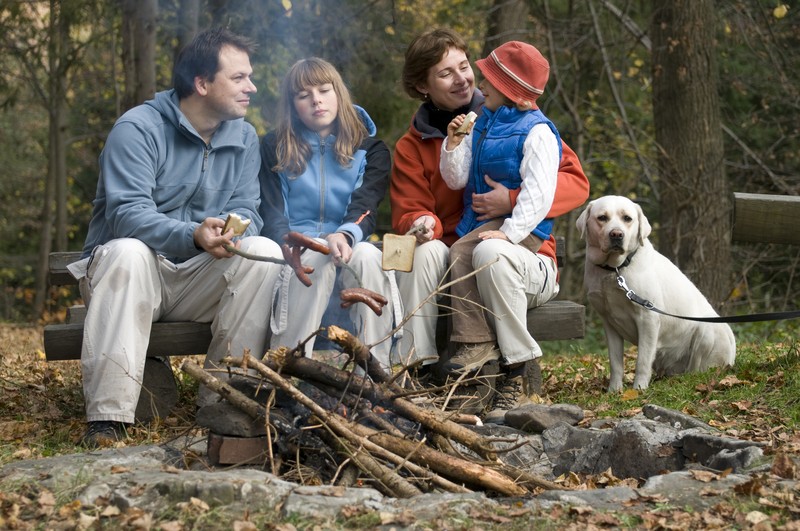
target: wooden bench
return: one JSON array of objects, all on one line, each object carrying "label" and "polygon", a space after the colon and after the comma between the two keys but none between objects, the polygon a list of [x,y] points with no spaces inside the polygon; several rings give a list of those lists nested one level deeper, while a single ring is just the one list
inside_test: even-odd
[{"label": "wooden bench", "polygon": [[792,244],[796,245],[800,244],[800,232],[797,228],[800,223],[800,196],[744,193],[735,192],[732,216],[732,241],[737,242]]},{"label": "wooden bench", "polygon": [[[169,367],[156,358],[169,356],[205,354],[211,340],[210,324],[194,322],[155,322],[152,326],[147,355],[143,387],[149,389],[150,393],[144,393],[137,409],[137,419],[146,420],[155,416],[164,416],[177,402],[177,393],[172,372],[165,372]],[[529,329],[537,340],[558,340],[583,338],[585,333],[585,306],[566,300],[554,300],[541,307],[529,310],[527,322]],[[44,326],[44,343],[46,359],[50,361],[80,359],[83,336],[83,325],[87,310],[82,304],[68,308],[66,322]],[[74,285],[78,283],[67,270],[67,265],[80,259],[81,252],[56,252],[49,255],[49,284],[54,285]],[[564,267],[564,238],[558,237],[557,242],[557,257],[560,267]]]}]

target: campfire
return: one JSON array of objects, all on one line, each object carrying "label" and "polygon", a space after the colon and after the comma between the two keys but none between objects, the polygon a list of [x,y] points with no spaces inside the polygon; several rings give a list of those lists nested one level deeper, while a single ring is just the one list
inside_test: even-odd
[{"label": "campfire", "polygon": [[[220,396],[226,404],[246,413],[256,425],[263,425],[266,443],[265,455],[262,461],[265,468],[279,475],[290,473],[319,481],[336,481],[346,476],[354,478],[356,483],[367,483],[393,497],[408,497],[431,491],[452,492],[488,491],[507,496],[523,496],[537,491],[564,487],[505,462],[497,439],[481,435],[468,425],[481,423],[476,416],[453,411],[443,411],[425,403],[432,394],[453,396],[452,388],[424,389],[414,384],[406,370],[390,376],[371,356],[367,347],[345,329],[330,325],[327,330],[328,339],[340,347],[348,360],[343,368],[301,356],[302,349],[270,351],[260,360],[245,352],[242,358],[228,357],[222,360],[227,378],[217,378],[214,371],[206,371],[192,361],[185,362],[182,369]],[[249,380],[249,392],[243,392],[237,383]]]}]

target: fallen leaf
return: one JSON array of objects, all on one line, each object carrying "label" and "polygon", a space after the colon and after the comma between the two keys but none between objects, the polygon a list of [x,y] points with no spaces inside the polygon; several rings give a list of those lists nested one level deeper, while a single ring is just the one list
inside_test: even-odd
[{"label": "fallen leaf", "polygon": [[750,383],[743,381],[739,380],[735,375],[729,375],[718,381],[718,385],[722,387],[732,387],[736,385],[744,385]]},{"label": "fallen leaf", "polygon": [[734,492],[751,496],[755,495],[759,495],[762,493],[764,485],[760,478],[754,477],[744,483],[734,486]]},{"label": "fallen leaf", "polygon": [[118,507],[112,505],[108,505],[101,513],[100,512],[101,516],[106,517],[118,516],[122,513]]},{"label": "fallen leaf", "polygon": [[692,477],[697,480],[706,483],[713,481],[718,479],[718,475],[714,472],[707,471],[703,470],[697,470],[693,469],[689,471]]},{"label": "fallen leaf", "polygon": [[755,525],[769,519],[768,515],[759,511],[752,511],[747,514],[745,518],[747,522]]},{"label": "fallen leaf", "polygon": [[622,394],[621,400],[626,401],[635,400],[639,398],[639,391],[635,389],[626,389]]},{"label": "fallen leaf", "polygon": [[789,456],[781,452],[775,456],[771,469],[771,473],[779,477],[786,479],[798,479],[797,467],[793,459]]}]

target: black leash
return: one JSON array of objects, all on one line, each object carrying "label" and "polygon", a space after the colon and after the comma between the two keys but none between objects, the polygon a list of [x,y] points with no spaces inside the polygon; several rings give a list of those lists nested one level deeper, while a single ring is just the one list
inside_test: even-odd
[{"label": "black leash", "polygon": [[764,313],[725,317],[691,317],[675,315],[656,308],[652,302],[641,297],[628,287],[624,278],[619,272],[619,268],[612,268],[608,266],[599,266],[615,272],[617,283],[622,290],[626,292],[627,298],[633,302],[638,304],[649,310],[665,315],[685,320],[715,323],[738,323],[749,322],[772,321],[796,318],[800,317],[800,310],[781,312]]}]

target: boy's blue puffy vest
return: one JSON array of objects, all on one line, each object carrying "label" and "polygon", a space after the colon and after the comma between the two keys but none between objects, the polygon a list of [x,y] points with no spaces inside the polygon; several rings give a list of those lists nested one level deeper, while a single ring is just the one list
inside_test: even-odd
[{"label": "boy's blue puffy vest", "polygon": [[[561,156],[561,143],[559,134],[553,123],[539,110],[522,111],[506,106],[502,106],[495,112],[484,107],[473,128],[472,162],[469,179],[464,191],[464,210],[461,220],[456,229],[458,235],[463,236],[486,222],[477,220],[478,214],[472,210],[472,193],[482,194],[492,190],[484,181],[484,174],[510,189],[520,189],[522,180],[519,172],[523,157],[523,145],[531,129],[541,123],[546,123],[558,140],[559,150],[559,161]],[[531,233],[543,240],[549,239],[554,223],[552,217],[542,221]],[[508,213],[505,218],[511,217]]]}]

